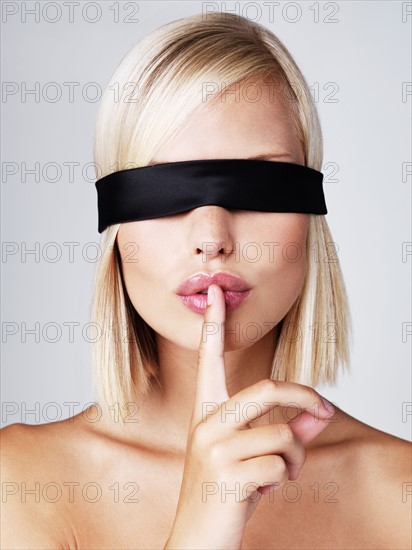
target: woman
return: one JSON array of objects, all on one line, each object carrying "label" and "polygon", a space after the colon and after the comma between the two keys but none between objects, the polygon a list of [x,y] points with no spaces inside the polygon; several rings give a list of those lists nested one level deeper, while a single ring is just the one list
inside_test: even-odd
[{"label": "woman", "polygon": [[[309,253],[314,242],[324,251],[332,240],[324,215],[303,209],[301,195],[290,197],[296,208],[266,207],[258,196],[258,207],[247,209],[253,184],[241,171],[257,160],[256,169],[301,170],[305,177],[322,166],[322,137],[316,110],[304,78],[282,42],[264,28],[231,14],[214,14],[204,19],[200,14],[165,25],[144,38],[119,64],[102,101],[96,127],[95,145],[103,255],[96,273],[92,317],[102,331],[92,356],[99,401],[87,411],[64,421],[34,427],[18,423],[3,429],[3,548],[217,548],[410,548],[410,443],[360,422],[326,400],[312,388],[320,382],[334,382],[339,365],[348,364],[349,310],[339,265],[331,261],[316,261]],[[247,160],[233,164],[249,198],[239,203],[234,179],[227,205],[211,196],[212,172],[206,172],[203,200],[172,210],[178,192],[182,205],[191,193],[190,181],[181,191],[177,164],[212,167],[204,161]],[[128,215],[128,193],[120,198],[120,187],[111,186],[114,196],[101,202],[104,178],[126,170],[138,175],[148,166],[165,186],[171,173],[175,187],[168,196],[148,177],[148,210],[157,196],[166,211]],[[273,194],[277,201],[285,184],[280,180]],[[121,212],[122,223],[113,223],[112,212]]]}]

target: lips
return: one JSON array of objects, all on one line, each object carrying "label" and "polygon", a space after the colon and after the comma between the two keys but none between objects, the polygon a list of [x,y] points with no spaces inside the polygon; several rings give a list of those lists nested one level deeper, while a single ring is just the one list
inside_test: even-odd
[{"label": "lips", "polygon": [[202,273],[194,275],[179,286],[176,292],[184,305],[194,312],[202,314],[205,312],[207,301],[207,289],[212,284],[216,284],[223,290],[225,299],[226,311],[231,311],[239,307],[249,295],[251,290],[250,285],[240,278],[224,272],[220,272],[210,276]]}]

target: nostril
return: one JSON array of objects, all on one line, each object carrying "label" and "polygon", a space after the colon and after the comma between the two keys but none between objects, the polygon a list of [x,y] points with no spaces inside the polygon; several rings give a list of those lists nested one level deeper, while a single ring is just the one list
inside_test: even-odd
[{"label": "nostril", "polygon": [[205,242],[203,248],[196,247],[196,254],[214,255],[216,254],[223,255],[227,254],[226,248],[224,244],[220,248],[216,242]]}]

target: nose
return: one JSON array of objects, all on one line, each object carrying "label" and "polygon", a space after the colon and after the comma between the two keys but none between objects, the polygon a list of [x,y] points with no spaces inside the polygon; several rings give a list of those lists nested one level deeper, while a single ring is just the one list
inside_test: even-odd
[{"label": "nose", "polygon": [[235,247],[233,236],[232,219],[232,215],[230,211],[222,207],[214,205],[209,205],[196,208],[190,213],[190,228],[191,250],[194,255],[202,255],[204,261],[208,261],[219,256],[223,260],[234,251]]}]

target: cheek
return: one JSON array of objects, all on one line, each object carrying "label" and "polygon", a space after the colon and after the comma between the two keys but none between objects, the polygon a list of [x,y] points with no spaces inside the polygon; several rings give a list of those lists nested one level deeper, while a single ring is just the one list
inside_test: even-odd
[{"label": "cheek", "polygon": [[284,219],[283,216],[287,219],[284,222],[280,221],[275,230],[275,233],[282,249],[282,256],[291,263],[298,261],[301,257],[304,261],[306,257],[306,243],[309,224],[309,215],[305,214],[282,214],[280,220]]},{"label": "cheek", "polygon": [[306,245],[309,217],[287,214],[287,218],[282,216],[282,219],[278,216],[272,230],[266,233],[267,243],[264,247],[266,252],[265,260],[260,271],[260,279],[265,282],[261,287],[262,291],[259,296],[259,302],[266,315],[272,314],[271,321],[279,322],[287,313],[300,293],[305,278],[307,266],[307,258]]},{"label": "cheek", "polygon": [[163,254],[167,245],[158,224],[153,224],[151,219],[125,224],[120,228],[117,241],[122,261],[123,276],[129,296],[136,310],[140,313],[140,309],[145,309],[146,304],[153,302],[154,288],[162,288],[160,282],[164,285],[167,268],[167,255]]},{"label": "cheek", "polygon": [[262,304],[267,304],[270,306],[275,306],[276,320],[279,321],[284,317],[295,301],[301,290],[305,278],[306,270],[306,253],[304,247],[297,248],[294,244],[281,247],[277,254],[277,260],[267,265],[262,275],[268,282],[265,286],[265,296],[261,295]]},{"label": "cheek", "polygon": [[289,224],[283,223],[276,231],[276,242],[280,243],[276,245],[278,262],[271,264],[282,274],[286,274],[294,281],[298,283],[304,277],[306,270],[306,245],[308,225],[308,217],[296,217],[293,214]]}]

